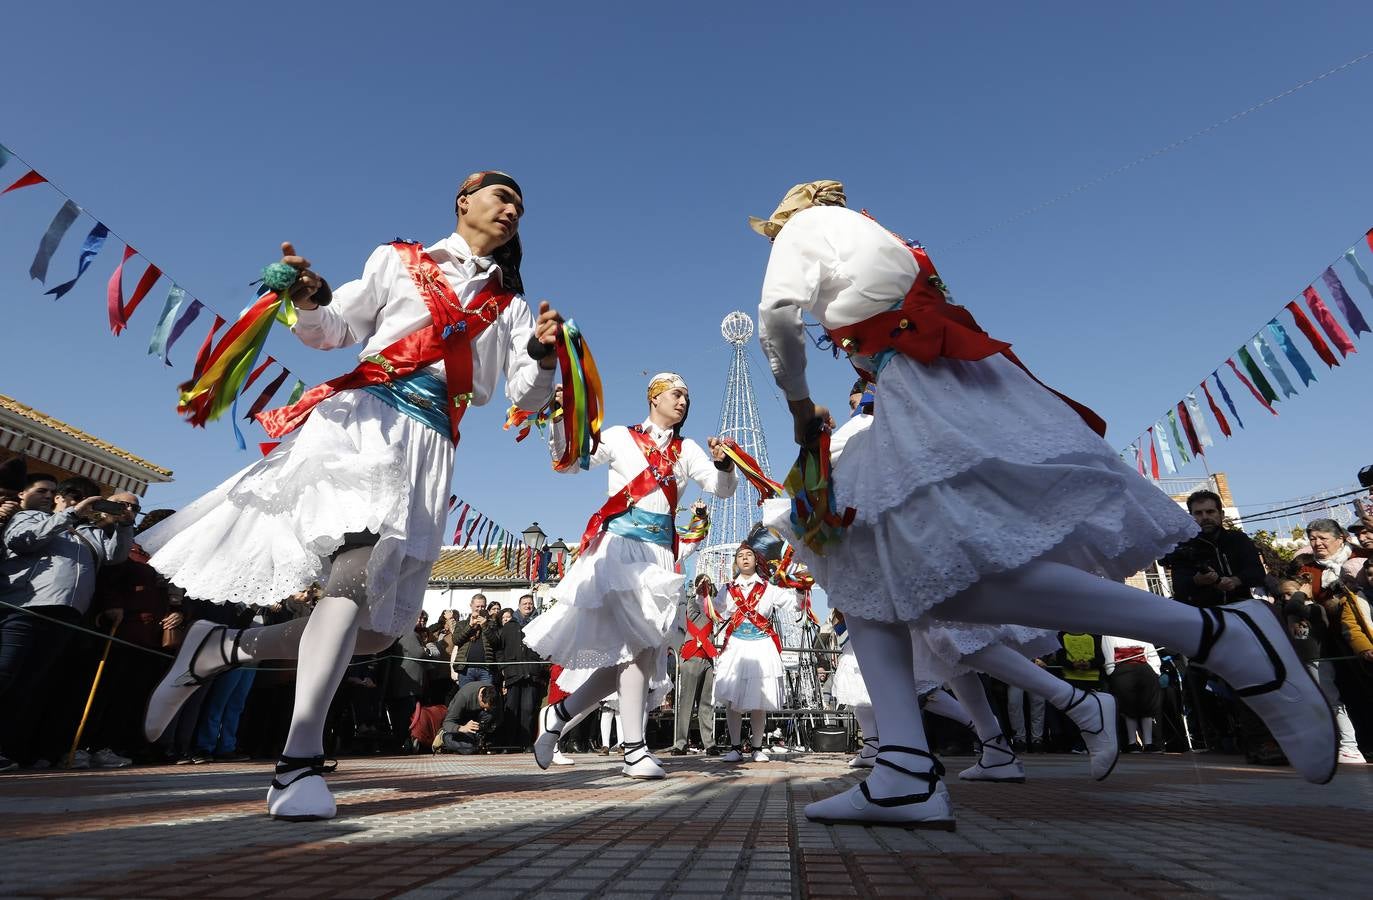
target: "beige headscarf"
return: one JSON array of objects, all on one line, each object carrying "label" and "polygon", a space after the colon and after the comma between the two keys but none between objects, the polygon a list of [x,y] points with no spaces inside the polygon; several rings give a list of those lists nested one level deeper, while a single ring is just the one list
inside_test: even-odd
[{"label": "beige headscarf", "polygon": [[790,189],[770,217],[766,220],[755,217],[749,217],[749,226],[756,232],[770,239],[774,239],[788,219],[796,213],[813,206],[846,206],[846,199],[842,182],[822,180],[808,183],[798,184]]},{"label": "beige headscarf", "polygon": [[651,402],[662,393],[675,388],[679,388],[684,391],[688,391],[688,387],[684,380],[679,374],[671,372],[664,372],[656,375],[651,379],[647,389],[647,399]]}]

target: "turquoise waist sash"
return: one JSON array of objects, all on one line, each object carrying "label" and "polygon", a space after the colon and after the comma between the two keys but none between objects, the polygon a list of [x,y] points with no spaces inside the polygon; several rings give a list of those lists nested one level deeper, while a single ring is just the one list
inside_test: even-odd
[{"label": "turquoise waist sash", "polygon": [[672,516],[668,514],[647,512],[636,506],[631,506],[626,512],[610,520],[605,528],[609,533],[662,546],[670,549],[674,546],[675,526]]},{"label": "turquoise waist sash", "polygon": [[770,638],[768,634],[750,622],[744,620],[730,635],[731,640],[750,640],[748,641]]},{"label": "turquoise waist sash", "polygon": [[446,437],[450,436],[450,424],[447,407],[447,386],[444,380],[426,371],[419,371],[383,384],[365,386],[362,390],[376,397],[403,414],[433,429]]}]

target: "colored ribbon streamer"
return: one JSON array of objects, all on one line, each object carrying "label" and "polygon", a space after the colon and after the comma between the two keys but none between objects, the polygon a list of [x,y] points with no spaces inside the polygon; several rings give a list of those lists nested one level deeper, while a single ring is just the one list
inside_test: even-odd
[{"label": "colored ribbon streamer", "polygon": [[1203,448],[1215,446],[1194,391],[1186,395],[1184,401],[1190,414],[1190,418]]},{"label": "colored ribbon streamer", "polygon": [[1201,386],[1206,397],[1208,405],[1220,428],[1224,436],[1228,438],[1232,433],[1228,422],[1226,418],[1219,408],[1210,392],[1205,380],[1202,381]]},{"label": "colored ribbon streamer", "polygon": [[851,525],[856,514],[855,509],[847,508],[841,512],[831,507],[833,495],[829,428],[823,428],[815,447],[801,447],[796,463],[785,480],[785,490],[793,497],[791,517],[792,524],[804,543],[818,554],[824,555],[826,546],[831,545],[842,539],[845,529]]},{"label": "colored ribbon streamer", "polygon": [[1271,319],[1267,326],[1271,335],[1276,341],[1291,365],[1301,378],[1304,386],[1308,386],[1317,380],[1309,365],[1294,344],[1286,330],[1276,319]]},{"label": "colored ribbon streamer", "polygon": [[453,545],[457,545],[461,534],[466,517],[470,509],[470,504],[464,504],[456,524],[452,540]]},{"label": "colored ribbon streamer", "polygon": [[226,332],[207,360],[201,374],[181,388],[178,409],[191,425],[198,427],[217,419],[232,406],[247,377],[255,365],[268,333],[283,302],[283,298],[270,290],[259,297]]},{"label": "colored ribbon streamer", "polygon": [[721,446],[725,456],[733,461],[740,473],[759,493],[758,506],[766,500],[780,495],[786,490],[783,486],[768,477],[757,460],[742,450],[733,439],[727,438],[721,441]]},{"label": "colored ribbon streamer", "polygon": [[1170,475],[1176,473],[1178,467],[1174,460],[1171,448],[1164,429],[1161,422],[1156,422],[1153,431],[1157,440],[1165,473]]},{"label": "colored ribbon streamer", "polygon": [[1180,461],[1179,468],[1191,463],[1191,457],[1188,452],[1188,446],[1179,429],[1179,425],[1174,410],[1170,409],[1165,416],[1169,424],[1170,432],[1177,457]]},{"label": "colored ribbon streamer", "polygon": [[10,151],[2,145],[0,145],[0,168],[4,167],[12,157]]},{"label": "colored ribbon streamer", "polygon": [[298,379],[293,388],[292,392],[287,401],[287,405],[294,404],[299,400],[306,390],[306,386],[303,381]]},{"label": "colored ribbon streamer", "polygon": [[1264,375],[1249,353],[1246,347],[1242,346],[1238,350],[1237,354],[1253,382],[1257,385],[1260,392],[1265,400],[1270,404],[1278,401],[1277,395],[1271,384]]},{"label": "colored ribbon streamer", "polygon": [[1261,332],[1254,337],[1252,342],[1255,349],[1259,354],[1263,365],[1275,378],[1283,392],[1285,398],[1298,395],[1285,371],[1280,365],[1273,350]]},{"label": "colored ribbon streamer", "polygon": [[1186,406],[1182,400],[1176,404],[1177,417],[1180,422],[1189,447],[1194,457],[1203,455],[1203,448]]},{"label": "colored ribbon streamer", "polygon": [[1215,380],[1221,392],[1224,401],[1231,414],[1240,428],[1244,428],[1243,424],[1236,407],[1226,387],[1219,377],[1218,372],[1213,370],[1212,376]]},{"label": "colored ribbon streamer", "polygon": [[1344,357],[1355,352],[1354,344],[1325,304],[1314,287],[1308,286],[1303,292],[1309,307],[1326,333]]},{"label": "colored ribbon streamer", "polygon": [[79,256],[77,273],[73,278],[47,291],[46,294],[54,296],[54,300],[59,299],[72,289],[102,248],[108,236],[108,228],[98,221],[84,240]]},{"label": "colored ribbon streamer", "polygon": [[1159,461],[1154,442],[1154,429],[1151,427],[1147,430],[1148,434],[1150,457],[1150,472],[1152,480],[1156,482],[1160,479]]},{"label": "colored ribbon streamer", "polygon": [[148,356],[162,356],[166,362],[166,350],[167,342],[181,306],[187,296],[184,290],[177,285],[173,284],[169,291],[161,313],[153,330],[148,349]]},{"label": "colored ribbon streamer", "polygon": [[1132,447],[1134,453],[1137,470],[1140,475],[1147,478],[1148,476],[1145,466],[1141,441],[1137,440]]},{"label": "colored ribbon streamer", "polygon": [[601,380],[591,351],[574,320],[569,319],[563,325],[557,347],[557,352],[563,387],[562,412],[565,446],[562,457],[553,464],[556,471],[568,471],[575,466],[584,469],[589,468],[591,455],[599,448],[604,405],[604,395]]},{"label": "colored ribbon streamer", "polygon": [[1287,303],[1285,307],[1293,316],[1294,322],[1311,344],[1320,359],[1332,368],[1340,364],[1329,347],[1310,321],[1294,300]]},{"label": "colored ribbon streamer", "polygon": [[52,256],[79,214],[80,208],[68,198],[61,206],[44,233],[29,270],[30,277],[42,283],[45,281]]},{"label": "colored ribbon streamer", "polygon": [[129,259],[137,253],[133,247],[126,245],[119,263],[113,273],[107,285],[107,310],[112,331],[117,335],[124,325],[119,324],[123,305],[123,290],[122,281],[124,268]]},{"label": "colored ribbon streamer", "polygon": [[31,169],[28,173],[18,179],[3,190],[0,194],[4,194],[27,187],[47,182],[45,177]]},{"label": "colored ribbon streamer", "polygon": [[1268,400],[1252,382],[1241,373],[1232,359],[1227,359],[1227,363],[1230,367],[1238,379],[1249,389],[1251,393],[1260,404],[1271,413],[1276,416],[1277,412],[1270,404]]},{"label": "colored ribbon streamer", "polygon": [[1322,275],[1322,279],[1345,317],[1356,337],[1365,332],[1373,332],[1363,315],[1350,296],[1338,276],[1330,266]]}]

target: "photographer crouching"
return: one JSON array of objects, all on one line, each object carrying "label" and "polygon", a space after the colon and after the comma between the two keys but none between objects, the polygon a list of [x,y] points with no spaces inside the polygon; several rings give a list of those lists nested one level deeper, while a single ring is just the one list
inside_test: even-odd
[{"label": "photographer crouching", "polygon": [[21,750],[38,714],[44,712],[50,697],[48,674],[76,633],[68,626],[79,623],[89,608],[100,565],[125,561],[133,544],[133,508],[101,498],[98,485],[86,477],[74,477],[59,483],[49,474],[29,474],[18,496],[21,509],[12,516],[3,531],[3,544],[9,555],[0,565],[5,584],[0,593],[0,659],[0,771],[16,766],[5,754]]}]

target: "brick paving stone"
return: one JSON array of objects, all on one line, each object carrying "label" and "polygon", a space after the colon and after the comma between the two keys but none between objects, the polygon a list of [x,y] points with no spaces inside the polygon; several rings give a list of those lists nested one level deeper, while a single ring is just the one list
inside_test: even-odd
[{"label": "brick paving stone", "polygon": [[[1124,759],[1109,781],[1097,785],[1083,778],[1081,758],[1038,755],[1028,760],[1030,782],[1020,786],[950,784],[961,829],[953,833],[822,826],[804,820],[804,804],[854,783],[842,756],[798,756],[787,762],[725,770],[707,759],[668,760],[671,777],[660,782],[626,783],[610,762],[582,756],[573,772],[539,773],[527,757],[424,757],[348,759],[332,779],[342,815],[332,822],[291,824],[267,821],[260,807],[265,766],[219,766],[0,776],[0,821],[7,822],[0,896],[297,898],[614,897],[798,898],[911,896],[1052,898],[1360,895],[1373,859],[1373,832],[1365,824],[1373,799],[1373,771],[1346,770],[1327,788],[1310,787],[1285,770],[1249,768],[1231,760],[1170,756]],[[1300,860],[1301,883],[1294,883],[1293,859]]]}]

